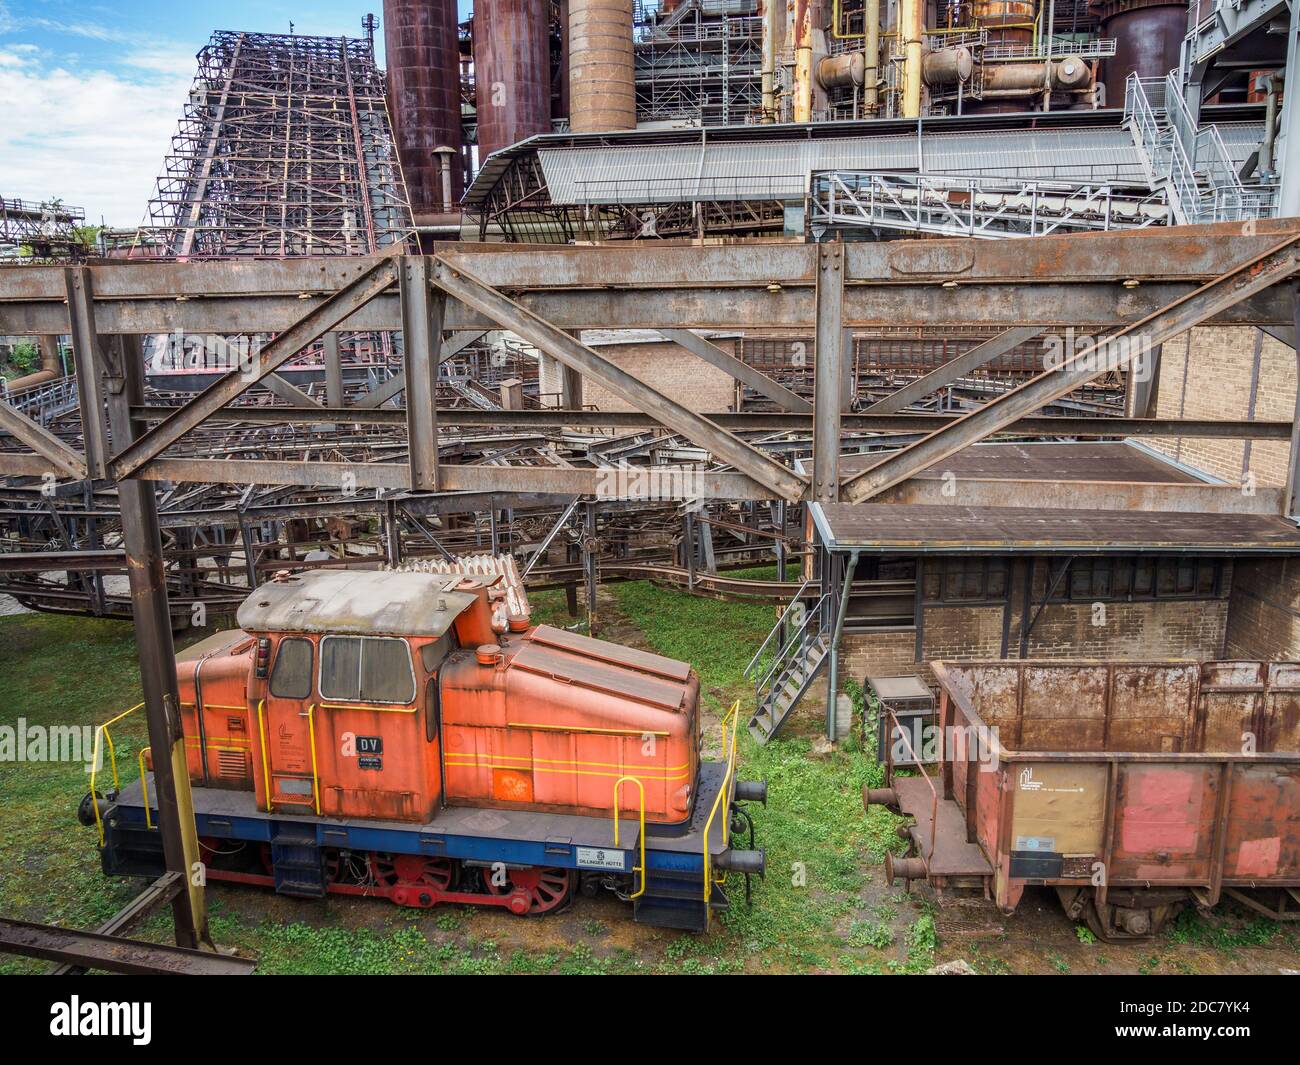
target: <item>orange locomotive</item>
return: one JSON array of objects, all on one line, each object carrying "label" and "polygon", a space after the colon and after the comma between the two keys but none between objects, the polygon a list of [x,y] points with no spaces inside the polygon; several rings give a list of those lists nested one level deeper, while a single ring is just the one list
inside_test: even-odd
[{"label": "orange locomotive", "polygon": [[[198,830],[210,878],[267,884],[286,894],[319,896],[327,892],[382,896],[404,905],[430,906],[447,901],[502,905],[519,914],[558,910],[579,886],[590,894],[605,887],[632,901],[637,921],[700,930],[726,898],[719,886],[727,871],[762,874],[763,862],[743,800],[765,801],[764,785],[736,781],[734,719],[724,724],[724,761],[700,760],[699,679],[688,664],[504,615],[501,590],[492,580],[454,573],[321,571],[275,579],[252,593],[238,611],[240,629],[215,635],[181,654],[176,665]],[[101,801],[105,872],[151,875],[162,870],[161,846],[139,783]],[[733,849],[731,835],[748,828],[751,847]]]}]

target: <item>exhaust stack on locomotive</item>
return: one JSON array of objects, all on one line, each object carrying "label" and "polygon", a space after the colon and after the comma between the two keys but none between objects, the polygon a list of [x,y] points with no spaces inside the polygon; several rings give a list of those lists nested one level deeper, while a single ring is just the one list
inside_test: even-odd
[{"label": "exhaust stack on locomotive", "polygon": [[[633,904],[636,921],[703,931],[712,912],[726,905],[725,874],[763,875],[763,851],[731,847],[731,832],[752,824],[740,801],[767,798],[764,786],[735,779],[735,711],[724,725],[724,761],[700,758],[699,679],[687,663],[542,625],[504,608],[520,604],[496,575],[423,572],[320,571],[278,578],[255,590],[238,610],[239,629],[215,635],[178,656],[177,668],[198,832],[209,878],[271,886],[281,893],[311,897],[332,893],[381,896],[403,905],[426,907],[446,902],[498,905],[522,915],[559,910],[579,888],[590,895],[607,888]],[[147,803],[139,782],[82,807],[101,824],[104,872],[154,876],[164,870],[150,784]]]}]

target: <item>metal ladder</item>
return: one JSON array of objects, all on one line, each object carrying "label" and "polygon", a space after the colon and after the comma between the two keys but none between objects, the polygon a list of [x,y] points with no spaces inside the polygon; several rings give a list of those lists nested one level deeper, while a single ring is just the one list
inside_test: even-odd
[{"label": "metal ladder", "polygon": [[[766,744],[778,731],[818,677],[829,659],[831,636],[828,618],[830,595],[822,594],[810,609],[804,606],[802,596],[810,581],[806,580],[745,669],[744,675],[755,681],[755,710],[748,723],[749,732],[760,745]],[[770,663],[764,656],[770,653]]]}]

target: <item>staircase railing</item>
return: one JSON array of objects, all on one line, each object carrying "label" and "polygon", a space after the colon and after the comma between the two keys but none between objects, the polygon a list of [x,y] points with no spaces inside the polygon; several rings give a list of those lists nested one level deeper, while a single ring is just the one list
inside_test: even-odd
[{"label": "staircase railing", "polygon": [[795,621],[789,636],[765,674],[755,683],[756,705],[762,706],[770,693],[784,685],[793,667],[806,661],[809,649],[813,642],[828,631],[826,606],[830,599],[830,594],[823,594],[803,617]]},{"label": "staircase railing", "polygon": [[743,677],[749,678],[765,652],[771,643],[788,623],[788,614],[794,605],[802,601],[802,596],[811,581],[805,578],[793,597],[791,603],[777,620],[770,632],[742,672]]},{"label": "staircase railing", "polygon": [[1216,126],[1210,125],[1198,129],[1174,72],[1162,78],[1142,79],[1133,72],[1126,81],[1125,118],[1152,185],[1166,185],[1176,218],[1182,224],[1245,220],[1270,215],[1273,210],[1273,189],[1269,186],[1243,186]]}]

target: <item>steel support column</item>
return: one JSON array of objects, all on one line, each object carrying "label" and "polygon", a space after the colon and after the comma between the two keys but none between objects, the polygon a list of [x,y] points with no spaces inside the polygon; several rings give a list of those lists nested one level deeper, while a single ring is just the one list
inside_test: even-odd
[{"label": "steel support column", "polygon": [[844,272],[844,244],[837,242],[817,245],[815,328],[815,359],[812,500],[823,503],[836,501],[839,490],[839,458],[842,415],[842,381],[844,370],[843,292]]},{"label": "steel support column", "polygon": [[[154,486],[145,480],[125,479],[118,484],[123,540],[126,553],[142,689],[154,771],[154,787],[166,869],[182,876],[187,888],[173,900],[176,940],[181,947],[211,946],[201,871],[203,867],[197,838],[180,709],[172,631]],[[120,337],[114,343],[107,388],[108,410],[115,446],[132,443],[141,426],[131,418],[130,408],[143,400],[143,359],[139,337]]]},{"label": "steel support column", "polygon": [[402,309],[405,365],[407,428],[412,490],[438,491],[438,454],[436,401],[445,296],[430,286],[430,260],[422,255],[403,258],[399,275],[399,286]]},{"label": "steel support column", "polygon": [[71,267],[66,270],[65,277],[71,338],[75,367],[86,464],[89,478],[105,477],[109,450],[104,411],[103,370],[100,353],[100,341],[95,327],[91,271],[84,267]]},{"label": "steel support column", "polygon": [[328,407],[336,409],[344,406],[344,394],[339,333],[331,331],[325,334],[323,341],[325,371],[326,403]]}]

